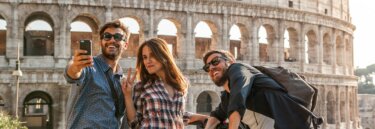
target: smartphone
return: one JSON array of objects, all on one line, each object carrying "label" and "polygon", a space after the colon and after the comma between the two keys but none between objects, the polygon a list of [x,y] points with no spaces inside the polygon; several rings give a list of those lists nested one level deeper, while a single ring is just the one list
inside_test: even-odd
[{"label": "smartphone", "polygon": [[92,56],[92,41],[90,40],[80,40],[80,48],[81,50],[85,50],[88,52],[85,54],[83,55],[88,55]]}]

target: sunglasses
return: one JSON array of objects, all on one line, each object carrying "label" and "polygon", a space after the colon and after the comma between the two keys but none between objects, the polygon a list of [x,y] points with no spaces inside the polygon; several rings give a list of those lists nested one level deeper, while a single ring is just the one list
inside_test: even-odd
[{"label": "sunglasses", "polygon": [[113,37],[115,41],[123,41],[121,40],[126,41],[123,37],[125,36],[119,33],[116,33],[112,35],[112,34],[105,32],[103,35],[103,39],[106,41],[108,41],[112,39],[112,37]]},{"label": "sunglasses", "polygon": [[221,59],[227,60],[225,59],[227,58],[221,57],[217,57],[211,60],[211,61],[204,65],[202,69],[206,72],[209,72],[209,69],[210,65],[216,66],[220,63]]}]

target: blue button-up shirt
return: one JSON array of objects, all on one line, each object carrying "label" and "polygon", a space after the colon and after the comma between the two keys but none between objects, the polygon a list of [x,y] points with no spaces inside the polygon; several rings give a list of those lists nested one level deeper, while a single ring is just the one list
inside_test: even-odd
[{"label": "blue button-up shirt", "polygon": [[[106,79],[106,75],[104,74],[109,74],[111,80],[117,93],[120,116],[124,116],[124,96],[121,90],[121,80],[123,73],[121,66],[118,68],[118,72],[113,73],[111,68],[105,61],[103,54],[98,56],[94,57],[94,66],[84,68],[81,75],[78,79],[74,80],[67,76],[66,69],[64,75],[68,83],[73,84],[68,102],[68,112],[68,120],[67,128],[72,129],[82,129],[86,128],[95,129],[118,129],[121,124],[120,118],[116,118],[115,113],[115,103],[112,94],[111,88]],[[123,119],[126,121],[126,118]]]}]

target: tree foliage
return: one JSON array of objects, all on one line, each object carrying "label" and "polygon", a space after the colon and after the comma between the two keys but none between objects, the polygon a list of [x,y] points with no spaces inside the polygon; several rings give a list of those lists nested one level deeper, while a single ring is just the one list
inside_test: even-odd
[{"label": "tree foliage", "polygon": [[370,65],[365,68],[359,68],[355,70],[355,75],[359,77],[358,86],[358,93],[363,94],[375,94],[375,86],[373,81],[373,76],[375,72],[375,64],[371,64],[373,65]]},{"label": "tree foliage", "polygon": [[27,127],[23,126],[19,120],[18,122],[18,120],[11,117],[4,112],[0,110],[0,129],[27,129]]}]

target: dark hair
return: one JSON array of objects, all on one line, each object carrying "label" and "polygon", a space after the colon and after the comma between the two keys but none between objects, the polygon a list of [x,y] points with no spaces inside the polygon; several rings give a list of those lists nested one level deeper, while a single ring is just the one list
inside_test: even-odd
[{"label": "dark hair", "polygon": [[106,23],[106,24],[102,26],[99,32],[101,41],[103,39],[103,35],[104,31],[108,28],[119,28],[124,31],[125,35],[124,35],[127,42],[128,42],[128,40],[130,36],[130,32],[126,26],[119,20],[114,20],[116,21]]},{"label": "dark hair", "polygon": [[233,55],[228,51],[222,50],[211,50],[204,54],[203,61],[204,64],[206,64],[207,58],[211,55],[216,53],[220,54],[220,55],[228,60],[236,61],[235,60],[235,59]]},{"label": "dark hair", "polygon": [[154,82],[158,79],[160,79],[154,74],[149,74],[143,62],[143,59],[142,50],[145,46],[149,47],[156,60],[160,62],[165,73],[165,78],[167,82],[166,83],[170,85],[175,89],[184,93],[188,92],[187,91],[188,84],[179,68],[178,67],[175,62],[172,54],[168,49],[167,43],[165,40],[158,38],[153,38],[151,39],[146,41],[139,46],[137,54],[137,58],[136,67],[139,73],[139,76],[142,86],[150,81]]}]

